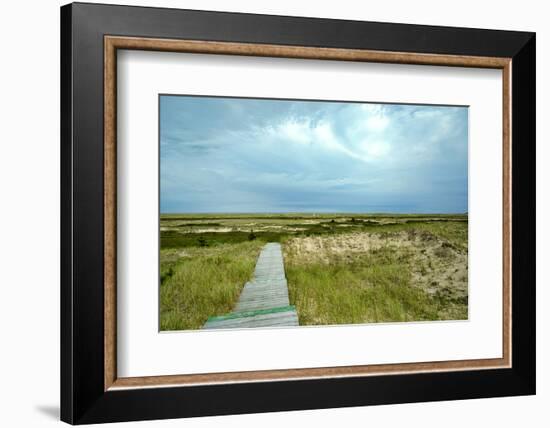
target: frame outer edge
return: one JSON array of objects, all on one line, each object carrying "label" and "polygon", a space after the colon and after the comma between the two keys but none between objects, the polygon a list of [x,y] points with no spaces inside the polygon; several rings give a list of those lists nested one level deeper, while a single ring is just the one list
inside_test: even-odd
[{"label": "frame outer edge", "polygon": [[73,103],[73,80],[72,65],[73,61],[72,4],[60,7],[60,21],[61,25],[60,38],[60,126],[61,133],[60,150],[60,163],[61,167],[60,180],[61,193],[60,202],[61,257],[60,262],[61,289],[60,316],[61,329],[60,342],[60,420],[69,423],[75,423],[74,414],[74,392],[73,336],[74,332],[73,325],[73,249],[73,210],[72,206],[73,178],[73,143],[72,139],[73,131],[72,117]]},{"label": "frame outer edge", "polygon": [[[72,256],[89,255],[96,256],[99,238],[91,237],[76,220],[82,220],[82,193],[92,197],[94,203],[98,203],[96,183],[88,185],[83,181],[97,166],[97,153],[89,148],[103,136],[103,128],[95,133],[100,122],[98,104],[103,98],[97,72],[100,38],[107,34],[152,34],[168,38],[200,38],[204,33],[206,39],[255,43],[262,40],[278,43],[285,38],[299,44],[301,40],[312,40],[319,28],[306,18],[261,17],[265,27],[260,32],[253,15],[222,13],[86,4],[64,5],[61,14],[61,190],[61,256],[61,322],[61,376],[62,420],[71,423],[106,422],[321,408],[533,394],[535,390],[535,337],[534,310],[534,223],[521,229],[528,234],[514,241],[519,246],[511,255],[521,260],[522,273],[512,272],[523,289],[514,293],[512,312],[523,316],[514,323],[513,369],[487,371],[482,380],[476,371],[430,374],[421,377],[429,383],[411,395],[421,379],[413,374],[382,381],[374,376],[368,386],[358,379],[296,381],[291,388],[280,382],[207,387],[152,389],[104,392],[103,362],[96,357],[105,351],[103,336],[98,339],[98,330],[103,328],[104,314],[97,315],[97,309],[104,296],[99,297],[94,285],[99,275],[89,270],[90,279],[83,275],[82,260],[73,264]],[[439,44],[436,40],[421,43],[421,52],[494,52],[497,57],[513,57],[513,111],[521,114],[512,118],[514,141],[512,152],[516,181],[511,198],[527,204],[520,217],[522,221],[533,222],[534,190],[525,186],[534,183],[534,132],[535,64],[534,34],[530,33],[372,23],[350,22],[356,28],[351,33],[334,31],[323,36],[319,43],[334,46],[363,43],[351,40],[361,25],[379,28],[383,34],[392,31],[390,39],[372,41],[375,50],[385,50],[379,44],[415,45],[393,33],[410,33],[409,27],[416,27],[415,33],[445,33],[447,41]],[[289,32],[282,35],[272,31],[275,22],[289,26]],[[206,19],[223,24],[221,28],[204,29]],[[271,404],[256,398],[263,393],[275,399]],[[330,24],[333,20],[317,20],[332,29],[345,24]],[[523,84],[528,93],[519,100],[516,93]],[[88,169],[81,151],[91,156]],[[100,261],[93,259],[85,267],[96,267]],[[533,152],[527,154],[518,149],[518,135],[524,150]],[[83,249],[83,237],[90,241],[91,247]],[[519,343],[517,333],[525,333],[526,337]],[[99,225],[92,220],[92,230],[99,231]],[[302,30],[293,33],[299,23],[305,24]],[[480,381],[479,388],[470,390],[470,385]],[[517,182],[517,177],[525,173],[529,176]],[[527,133],[523,136],[518,133],[518,125]],[[241,396],[253,399],[244,405]],[[515,211],[512,223],[520,222]],[[78,103],[84,101],[91,103],[85,108]],[[479,41],[483,34],[491,41]],[[459,45],[450,44],[449,37]],[[208,402],[207,397],[220,401]],[[451,382],[455,389],[447,388]]]},{"label": "frame outer edge", "polygon": [[[454,55],[509,58],[514,56],[530,38],[531,33],[523,31],[514,31],[392,22],[365,21],[349,19],[315,18],[304,16],[279,15],[190,9],[183,9],[172,7],[150,7],[109,4],[74,3],[75,8],[87,16],[90,22],[109,16],[109,23],[101,23],[102,28],[117,27],[122,30],[108,31],[104,34],[131,36],[155,37],[159,32],[155,29],[155,24],[149,25],[150,17],[158,18],[165,24],[160,37],[168,39],[173,38],[179,39],[221,41],[239,43],[264,43],[259,39],[271,39],[270,43],[277,45],[309,46],[333,48],[360,49],[383,51],[396,51],[393,46],[397,43],[408,45],[402,52]],[[207,20],[216,28],[212,31],[206,30],[202,24]],[[124,17],[125,23],[119,26],[112,21],[116,17]],[[138,25],[141,29],[128,31],[121,29]],[[280,27],[277,34],[269,34],[274,25]],[[253,31],[248,31],[252,21],[259,26]],[[342,25],[347,28],[342,32]],[[480,44],[479,39],[486,39]],[[341,27],[335,31],[336,26]]]},{"label": "frame outer edge", "polygon": [[536,34],[531,32],[531,36],[512,60],[512,109],[515,114],[512,117],[512,170],[515,178],[512,184],[512,206],[516,206],[512,212],[512,237],[514,244],[512,251],[513,268],[512,273],[512,310],[517,316],[512,320],[513,338],[512,346],[513,350],[512,360],[514,373],[518,376],[523,394],[536,394],[536,388],[536,181]]}]

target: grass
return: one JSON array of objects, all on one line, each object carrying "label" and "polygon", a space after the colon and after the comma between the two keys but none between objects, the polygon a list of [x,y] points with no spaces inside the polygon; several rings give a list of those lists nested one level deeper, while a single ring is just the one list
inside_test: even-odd
[{"label": "grass", "polygon": [[266,242],[282,242],[284,251],[286,274],[289,286],[290,304],[296,306],[301,325],[349,324],[375,322],[467,319],[468,297],[467,283],[468,219],[466,214],[449,215],[313,214],[288,213],[284,214],[221,214],[217,215],[177,214],[161,216],[161,265],[160,314],[161,330],[199,329],[209,317],[222,315],[231,312],[244,285],[252,276],[258,254]]},{"label": "grass", "polygon": [[251,276],[260,250],[263,245],[262,241],[249,241],[236,244],[223,244],[215,247],[197,248],[188,249],[182,256],[173,250],[162,250],[161,254],[160,325],[161,330],[183,330],[200,328],[206,321],[209,316],[230,312],[240,293],[245,283]]},{"label": "grass", "polygon": [[[300,325],[321,325],[367,323],[374,322],[419,321],[443,319],[442,312],[448,305],[443,296],[432,295],[420,288],[412,286],[412,274],[410,266],[413,261],[413,255],[388,246],[354,257],[351,261],[344,257],[333,257],[329,263],[302,263],[289,256],[285,258],[290,299],[297,309]],[[461,319],[467,317],[467,310],[461,316],[457,314]]]},{"label": "grass", "polygon": [[[191,233],[184,234],[177,232],[169,231],[161,233],[161,248],[167,249],[170,248],[190,248],[200,246],[214,247],[224,244],[237,244],[249,241],[250,237],[251,231],[247,231],[217,232]],[[256,238],[266,242],[280,242],[285,235],[285,233],[253,231]],[[205,242],[204,246],[200,242]]]}]

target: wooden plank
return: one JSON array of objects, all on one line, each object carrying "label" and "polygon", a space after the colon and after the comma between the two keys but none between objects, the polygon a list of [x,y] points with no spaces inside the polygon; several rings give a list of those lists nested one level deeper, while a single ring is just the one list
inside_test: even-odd
[{"label": "wooden plank", "polygon": [[240,328],[274,327],[289,326],[298,326],[298,319],[297,314],[294,308],[293,308],[283,312],[267,313],[244,317],[223,319],[221,320],[211,319],[204,325],[203,329],[217,329]]}]

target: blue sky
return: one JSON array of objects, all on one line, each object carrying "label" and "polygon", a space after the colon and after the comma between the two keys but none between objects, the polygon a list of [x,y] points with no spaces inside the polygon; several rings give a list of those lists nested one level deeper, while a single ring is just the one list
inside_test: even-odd
[{"label": "blue sky", "polygon": [[160,101],[160,208],[162,213],[329,212],[461,213],[468,211],[468,108],[460,107],[228,98],[178,96],[161,95]]}]

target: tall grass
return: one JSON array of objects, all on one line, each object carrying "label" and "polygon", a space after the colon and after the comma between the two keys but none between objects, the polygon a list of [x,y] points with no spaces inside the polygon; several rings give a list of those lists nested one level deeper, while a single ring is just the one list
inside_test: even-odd
[{"label": "tall grass", "polygon": [[[468,251],[468,215],[439,216],[429,215],[298,215],[290,213],[258,215],[163,215],[161,222],[165,229],[161,230],[160,315],[161,330],[180,330],[201,328],[209,316],[221,315],[232,310],[244,285],[252,276],[258,254],[266,242],[281,242],[285,248],[285,266],[289,287],[290,303],[296,305],[301,325],[351,324],[356,323],[456,319],[468,319],[467,272],[457,261],[457,253],[464,259]],[[343,247],[328,260],[319,260],[315,253],[292,254],[284,243],[290,240],[314,237],[323,241],[340,237],[345,240],[351,234],[380,236],[387,242],[383,248],[347,253]],[[423,241],[412,249],[394,245],[404,233],[412,239]],[[196,230],[207,226],[211,229],[224,228],[224,232],[207,230],[200,233]]]},{"label": "tall grass", "polygon": [[285,261],[291,304],[296,305],[300,325],[322,325],[401,321],[416,321],[441,319],[440,312],[445,302],[416,287],[411,286],[410,255],[395,251],[389,246],[356,257],[351,260],[341,257],[334,257],[330,263],[316,263],[312,264],[296,263],[291,253],[286,257]]},{"label": "tall grass", "polygon": [[219,315],[231,311],[244,285],[252,276],[259,252],[264,243],[255,240],[234,244],[224,244],[213,247],[205,247],[187,248],[182,256],[173,250],[164,250],[161,254],[161,275],[163,279],[160,289],[160,330],[177,330],[196,329],[202,327],[209,316]]}]

